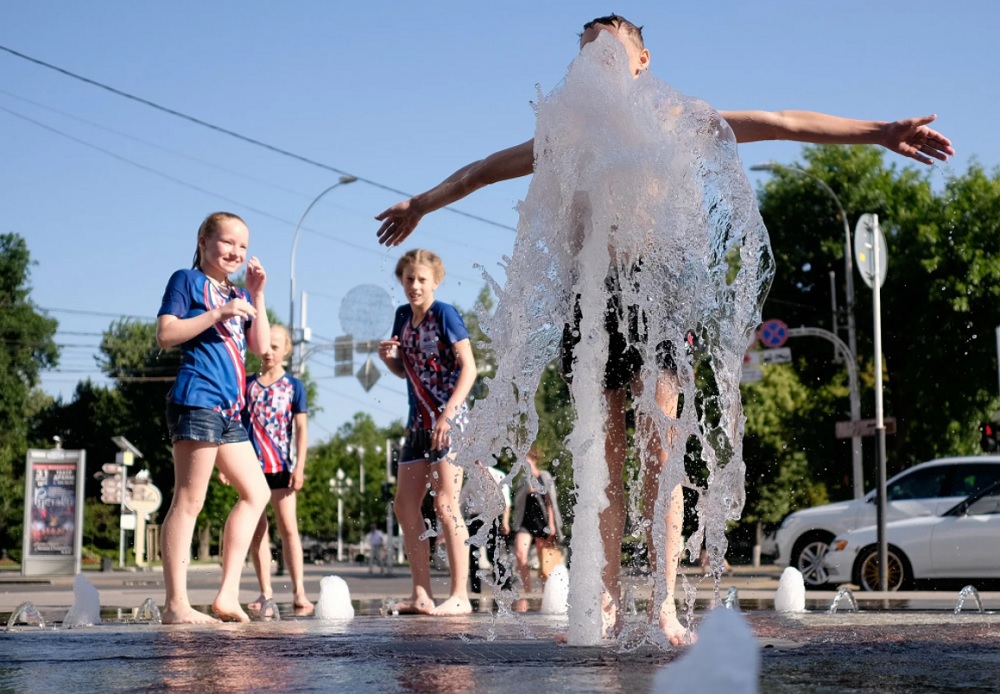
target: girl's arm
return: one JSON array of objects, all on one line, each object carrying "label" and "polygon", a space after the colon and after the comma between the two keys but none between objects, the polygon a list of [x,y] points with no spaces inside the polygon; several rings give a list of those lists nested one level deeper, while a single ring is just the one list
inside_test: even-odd
[{"label": "girl's arm", "polygon": [[460,364],[461,371],[454,390],[444,410],[443,415],[445,419],[453,419],[466,400],[477,376],[476,365],[471,346],[471,340],[467,338],[457,343],[453,347]]},{"label": "girl's arm", "polygon": [[261,356],[270,350],[270,328],[263,291],[252,297],[252,302],[256,312],[256,316],[251,324],[250,329],[247,333],[247,346],[250,351],[259,356]]},{"label": "girl's arm", "polygon": [[294,415],[294,421],[296,460],[295,466],[290,484],[291,488],[296,491],[301,490],[304,482],[304,472],[308,449],[308,414],[303,411]]},{"label": "girl's arm", "polygon": [[459,361],[460,373],[454,390],[437,421],[432,436],[432,441],[435,449],[443,449],[449,445],[449,437],[448,433],[451,427],[451,422],[464,403],[475,382],[477,372],[470,339],[466,338],[454,344],[453,348]]},{"label": "girl's arm", "polygon": [[379,356],[390,372],[400,378],[406,378],[405,368],[402,361],[402,352],[398,339],[395,335],[391,340],[386,340],[380,341],[379,348]]},{"label": "girl's arm", "polygon": [[928,126],[935,119],[935,115],[887,122],[845,118],[809,111],[786,110],[773,112],[763,111],[726,111],[720,112],[733,130],[738,143],[768,140],[785,140],[825,144],[870,144],[879,145],[925,164],[933,163],[932,159],[946,161],[954,152],[950,140]]},{"label": "girl's arm", "polygon": [[243,299],[237,298],[202,314],[188,318],[165,314],[158,317],[157,322],[156,338],[158,346],[164,349],[171,348],[193,339],[216,324],[235,316],[242,318],[254,318],[257,314],[257,310],[249,303]]},{"label": "girl's arm", "polygon": [[246,278],[246,285],[251,297],[251,301],[256,311],[256,315],[247,334],[247,346],[250,351],[260,356],[270,350],[270,329],[264,296],[264,289],[266,281],[266,274],[257,257],[251,257],[247,263]]}]

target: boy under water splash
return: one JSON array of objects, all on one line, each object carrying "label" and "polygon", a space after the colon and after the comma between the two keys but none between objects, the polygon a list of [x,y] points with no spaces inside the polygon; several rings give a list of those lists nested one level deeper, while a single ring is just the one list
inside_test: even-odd
[{"label": "boy under water splash", "polygon": [[[380,214],[379,242],[395,246],[409,235],[424,214],[451,203],[489,183],[537,172],[521,212],[519,236],[506,287],[489,332],[494,339],[507,339],[518,322],[503,315],[535,321],[536,332],[520,331],[520,342],[537,358],[557,355],[562,323],[570,319],[576,292],[581,296],[573,391],[579,421],[571,441],[579,486],[573,546],[596,547],[602,538],[605,558],[601,581],[579,574],[572,602],[582,606],[571,623],[570,642],[591,643],[617,628],[621,587],[619,549],[626,519],[621,480],[626,451],[625,408],[631,393],[637,413],[640,453],[645,471],[643,507],[657,509],[647,533],[657,575],[659,610],[654,616],[667,640],[676,645],[691,637],[676,618],[674,586],[680,550],[684,441],[698,435],[709,461],[728,482],[713,481],[699,505],[720,507],[724,514],[737,514],[742,504],[742,464],[738,455],[742,430],[736,362],[725,355],[743,352],[750,334],[743,332],[766,290],[766,236],[741,234],[758,226],[755,206],[742,204],[745,181],[736,201],[728,189],[712,191],[707,182],[732,179],[733,156],[722,157],[724,176],[705,159],[704,145],[726,150],[725,125],[693,100],[663,110],[669,99],[651,102],[619,80],[605,89],[573,83],[594,98],[591,105],[633,121],[623,134],[608,131],[621,118],[576,118],[571,112],[550,132],[542,133],[543,109],[536,138],[461,168],[439,185]],[[947,139],[926,126],[934,116],[891,122],[859,121],[802,111],[721,113],[738,142],[781,139],[825,143],[878,144],[927,164],[954,153]],[[531,436],[538,425],[531,396],[537,384],[539,361],[522,362],[500,349],[503,358],[489,400],[477,407],[475,446],[504,433],[510,417],[524,416]],[[607,33],[625,49],[602,50],[598,61],[637,79],[649,66],[640,28],[614,15],[588,22],[581,37],[581,49]],[[722,383],[712,419],[697,420],[695,406],[687,407],[676,420],[678,396],[683,389],[686,403],[695,403],[691,360],[674,351],[691,329],[709,345],[715,377]],[[680,168],[657,162],[662,150],[678,150],[685,135],[696,135],[691,157],[675,159]],[[683,188],[698,181],[704,204],[694,215]],[[714,217],[716,233],[704,237],[681,231],[685,224],[695,227]],[[725,547],[721,531],[709,531],[708,545],[714,550]],[[563,139],[575,132],[577,151],[564,147]],[[698,293],[697,286],[707,278],[716,291]],[[569,164],[558,159],[569,150],[577,159]],[[666,224],[670,234],[647,233]],[[659,122],[647,111],[656,109],[666,119]],[[662,302],[672,305],[669,313],[655,310]],[[585,180],[593,166],[604,173]],[[719,282],[735,271],[738,282]],[[609,365],[602,356],[625,357]],[[557,152],[549,169],[545,153]],[[621,225],[623,210],[632,229]],[[509,392],[516,383],[519,399]],[[700,112],[694,123],[684,119]]]}]

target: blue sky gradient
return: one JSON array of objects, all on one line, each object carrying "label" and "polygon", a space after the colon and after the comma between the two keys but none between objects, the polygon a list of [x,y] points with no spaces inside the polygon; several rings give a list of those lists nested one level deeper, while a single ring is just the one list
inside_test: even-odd
[{"label": "blue sky gradient", "polygon": [[[315,204],[304,223],[296,259],[297,286],[309,293],[309,323],[317,342],[340,336],[339,304],[350,289],[364,283],[382,286],[397,304],[404,300],[392,272],[401,251],[420,244],[441,254],[449,272],[437,298],[469,309],[484,284],[476,263],[503,277],[498,265],[512,248],[517,204],[527,189],[528,179],[495,185],[455,205],[482,221],[446,211],[428,217],[402,250],[385,251],[376,242],[373,216],[402,197],[425,189],[467,162],[532,136],[534,90],[554,88],[577,51],[577,36],[584,21],[615,11],[644,26],[654,75],[720,109],[809,109],[862,118],[887,119],[938,113],[937,127],[953,140],[959,155],[932,176],[964,172],[974,159],[991,170],[1000,163],[1000,146],[985,117],[996,101],[994,33],[1000,22],[1000,5],[983,0],[944,6],[924,0],[865,2],[593,2],[586,0],[475,2],[203,2],[139,3],[121,0],[81,3],[38,0],[0,4],[0,46],[314,162],[280,154],[138,102],[0,50],[0,123],[4,165],[0,169],[0,223],[27,239],[33,258],[32,299],[60,322],[61,366],[44,377],[44,389],[67,400],[81,378],[105,382],[93,360],[102,333],[118,315],[153,321],[168,275],[191,262],[197,226],[208,212],[225,208],[246,218],[252,251],[268,270],[267,303],[287,321],[291,240],[297,223],[314,198],[345,172],[366,179],[335,190]],[[326,439],[361,409],[382,425],[406,415],[405,383],[386,372],[369,393],[352,378],[334,378],[332,353],[316,353],[309,366],[320,387],[320,413],[313,419],[310,440]],[[793,143],[756,143],[740,147],[744,164],[796,161],[802,148]],[[862,210],[848,210],[852,225]]]}]

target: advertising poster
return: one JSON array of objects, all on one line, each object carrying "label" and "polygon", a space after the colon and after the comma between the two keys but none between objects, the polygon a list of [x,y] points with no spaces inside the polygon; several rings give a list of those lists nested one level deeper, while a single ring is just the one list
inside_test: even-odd
[{"label": "advertising poster", "polygon": [[32,491],[30,499],[30,527],[29,552],[36,556],[73,556],[75,547],[77,508],[77,462],[66,463],[54,462],[35,462],[32,468]]}]

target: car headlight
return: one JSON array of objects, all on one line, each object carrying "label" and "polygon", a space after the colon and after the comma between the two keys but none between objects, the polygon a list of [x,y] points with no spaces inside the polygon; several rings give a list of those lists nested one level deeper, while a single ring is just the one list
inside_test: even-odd
[{"label": "car headlight", "polygon": [[843,551],[847,548],[848,544],[848,540],[840,539],[842,540],[837,540],[830,545],[830,551]]}]

